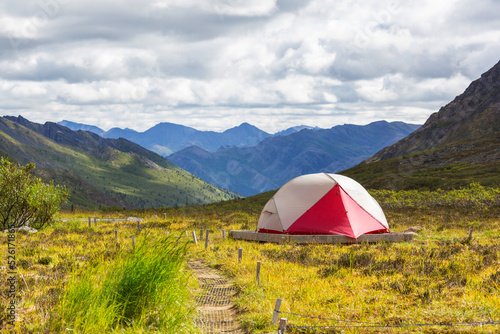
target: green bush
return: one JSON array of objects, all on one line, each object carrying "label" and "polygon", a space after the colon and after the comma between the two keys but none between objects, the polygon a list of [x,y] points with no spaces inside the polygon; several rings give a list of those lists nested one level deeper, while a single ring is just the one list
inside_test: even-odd
[{"label": "green bush", "polygon": [[1,158],[0,163],[0,224],[3,229],[9,229],[21,227],[29,224],[31,227],[39,229],[47,223],[59,209],[60,204],[66,199],[67,193],[65,189],[51,184],[45,184],[38,178],[30,174],[35,167],[34,163],[23,166],[13,163],[6,159]]}]

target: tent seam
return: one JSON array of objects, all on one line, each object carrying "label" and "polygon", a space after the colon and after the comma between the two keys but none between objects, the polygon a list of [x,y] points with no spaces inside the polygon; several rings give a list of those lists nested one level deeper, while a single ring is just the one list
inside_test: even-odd
[{"label": "tent seam", "polygon": [[[380,222],[380,220],[375,217],[358,203],[340,184],[339,182],[338,184],[339,186],[350,199],[360,208],[371,217],[376,221],[383,227],[389,231],[390,234],[390,229]],[[351,228],[352,230],[352,227]]]},{"label": "tent seam", "polygon": [[[344,204],[344,202],[342,199],[340,203],[341,203],[346,215],[349,221],[348,212]],[[352,235],[355,235],[352,225],[353,224],[349,224],[349,228],[351,229]],[[337,182],[337,186],[347,194],[347,193],[341,186],[337,181],[334,182]],[[350,195],[349,197],[354,201]],[[357,239],[357,237],[354,238]]]},{"label": "tent seam", "polygon": [[276,213],[278,217],[279,223],[281,227],[283,235],[284,234],[286,234],[282,222],[279,212],[277,204],[275,199],[273,195],[272,199],[274,203],[274,205],[276,209]]}]

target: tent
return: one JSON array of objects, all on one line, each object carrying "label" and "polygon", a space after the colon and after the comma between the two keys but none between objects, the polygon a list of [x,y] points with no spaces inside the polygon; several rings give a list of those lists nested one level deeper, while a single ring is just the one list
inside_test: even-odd
[{"label": "tent", "polygon": [[319,173],[300,176],[283,185],[264,207],[260,216],[257,227],[259,233],[308,234],[338,234],[356,238],[363,234],[370,233],[389,233],[389,227],[384,214],[380,206],[370,194],[359,183],[348,177],[336,174]]}]

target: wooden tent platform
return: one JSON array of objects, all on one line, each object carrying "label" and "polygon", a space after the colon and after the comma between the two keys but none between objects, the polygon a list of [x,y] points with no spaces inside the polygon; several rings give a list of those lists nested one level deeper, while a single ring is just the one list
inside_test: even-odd
[{"label": "wooden tent platform", "polygon": [[290,242],[300,244],[345,244],[366,243],[389,242],[400,242],[413,240],[414,234],[416,234],[411,232],[407,233],[366,234],[365,234],[356,239],[341,235],[293,235],[264,233],[258,233],[254,231],[230,231],[231,236],[235,239],[264,242],[281,243]]}]

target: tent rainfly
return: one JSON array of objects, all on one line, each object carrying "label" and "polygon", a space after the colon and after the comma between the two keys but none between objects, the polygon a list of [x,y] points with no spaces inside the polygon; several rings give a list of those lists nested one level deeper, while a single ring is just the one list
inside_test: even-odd
[{"label": "tent rainfly", "polygon": [[319,173],[300,176],[283,185],[264,207],[260,216],[257,227],[259,233],[305,234],[337,234],[357,238],[361,235],[369,233],[389,233],[389,227],[384,214],[380,206],[370,194],[359,183],[348,177],[336,174]]}]

